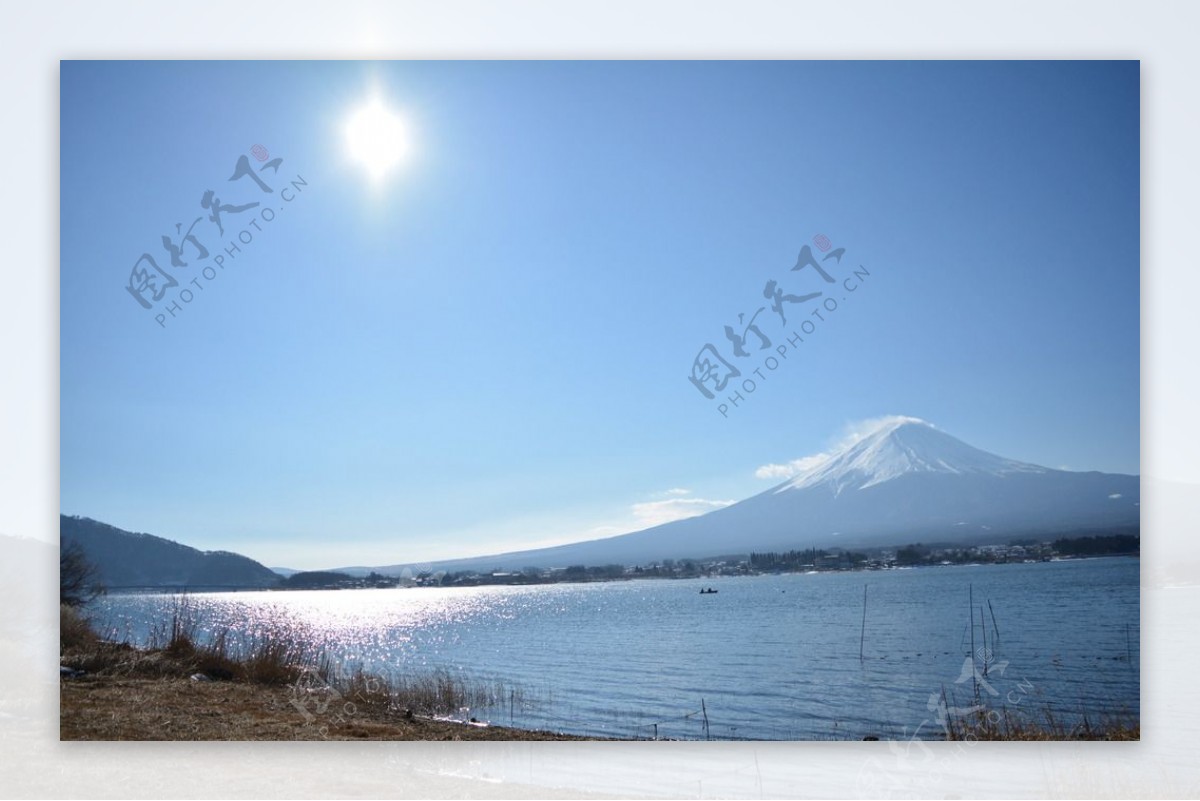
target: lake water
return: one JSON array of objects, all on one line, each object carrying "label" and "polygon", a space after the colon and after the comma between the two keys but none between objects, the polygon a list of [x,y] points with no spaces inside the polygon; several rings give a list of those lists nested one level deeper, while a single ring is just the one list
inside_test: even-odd
[{"label": "lake water", "polygon": [[[501,724],[595,735],[692,739],[835,739],[941,737],[937,701],[945,690],[952,715],[972,703],[971,637],[974,632],[982,699],[992,706],[1039,714],[1047,708],[1068,721],[1079,713],[1139,715],[1139,559],[1109,558],[1042,563],[688,580],[652,580],[517,587],[218,593],[190,595],[189,603],[207,631],[220,626],[253,636],[283,626],[348,662],[382,673],[444,669],[518,690],[490,708],[462,709],[459,714]],[[109,595],[95,611],[100,627],[143,644],[156,625],[169,618],[176,595]],[[968,597],[974,593],[974,627],[968,624]],[[863,637],[863,585],[868,586],[865,633]],[[710,585],[720,592],[700,595]]]}]

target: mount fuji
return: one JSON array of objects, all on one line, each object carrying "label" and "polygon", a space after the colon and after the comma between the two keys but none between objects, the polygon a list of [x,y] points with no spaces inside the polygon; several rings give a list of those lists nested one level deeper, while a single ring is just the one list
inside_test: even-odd
[{"label": "mount fuji", "polygon": [[894,416],[834,453],[807,460],[803,470],[777,486],[725,508],[624,535],[549,548],[439,563],[442,569],[519,568],[611,563],[640,564],[662,559],[701,558],[754,551],[892,545],[914,542],[1004,542],[1015,537],[1095,532],[1140,525],[1140,485],[1139,476],[1057,470],[998,456],[973,447],[919,419]]}]

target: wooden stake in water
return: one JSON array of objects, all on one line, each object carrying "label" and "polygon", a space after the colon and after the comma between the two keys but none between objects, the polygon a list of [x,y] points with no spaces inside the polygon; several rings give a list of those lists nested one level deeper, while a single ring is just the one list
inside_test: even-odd
[{"label": "wooden stake in water", "polygon": [[702,697],[702,710],[704,722],[704,728],[706,737],[706,741],[710,739],[709,723],[704,699]]},{"label": "wooden stake in water", "polygon": [[978,691],[977,672],[975,669],[975,637],[973,617],[973,585],[969,585],[969,606],[968,610],[971,635],[971,655],[972,677],[974,697],[978,702]]},{"label": "wooden stake in water", "polygon": [[860,662],[862,662],[864,658],[865,634],[865,624],[867,608],[867,585],[864,585],[864,595],[862,621],[860,637]]},{"label": "wooden stake in water", "polygon": [[985,620],[982,605],[980,608],[981,630],[983,642],[983,674],[986,678],[988,674],[988,663],[990,660],[990,655],[987,642],[986,622]]}]

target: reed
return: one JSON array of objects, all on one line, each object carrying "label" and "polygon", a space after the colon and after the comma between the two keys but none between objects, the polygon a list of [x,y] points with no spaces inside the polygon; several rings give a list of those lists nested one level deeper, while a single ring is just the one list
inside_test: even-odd
[{"label": "reed", "polygon": [[1140,741],[1140,722],[1135,715],[1116,713],[1079,713],[1065,715],[1047,706],[1033,711],[1007,708],[981,710],[950,723],[947,729],[947,739],[957,741],[975,740],[1000,741]]},{"label": "reed", "polygon": [[352,703],[409,715],[442,715],[467,709],[498,708],[508,699],[511,719],[513,706],[524,703],[523,691],[494,680],[480,680],[444,669],[420,670],[393,670],[386,674],[369,673],[359,666],[347,669],[294,630],[277,627],[248,638],[235,636],[228,628],[219,627],[206,633],[193,606],[185,598],[175,602],[170,615],[151,631],[148,648],[100,639],[76,610],[63,609],[61,631],[62,664],[95,676],[130,678],[185,678],[199,673],[209,679],[278,687],[293,685],[298,692],[314,689],[338,695]]},{"label": "reed", "polygon": [[865,637],[865,628],[867,609],[867,585],[864,585],[863,607],[862,620],[860,635],[860,664],[864,659]]}]

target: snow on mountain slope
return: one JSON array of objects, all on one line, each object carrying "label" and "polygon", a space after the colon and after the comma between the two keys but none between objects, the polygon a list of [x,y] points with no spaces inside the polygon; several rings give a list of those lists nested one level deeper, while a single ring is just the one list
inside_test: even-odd
[{"label": "snow on mountain slope", "polygon": [[891,417],[872,433],[778,487],[777,492],[807,488],[822,484],[832,485],[838,494],[845,489],[863,489],[913,473],[934,473],[1006,475],[1012,473],[1046,473],[1048,468],[999,457],[966,444],[918,418]]},{"label": "snow on mountain slope", "polygon": [[1015,537],[1048,536],[1136,527],[1140,520],[1140,481],[1139,476],[1056,470],[997,456],[969,445],[917,418],[887,418],[858,438],[819,460],[808,459],[805,470],[780,484],[744,500],[706,514],[614,537],[543,549],[439,563],[439,568],[479,569],[563,566],[571,564],[644,564],[655,560],[742,554],[751,551],[894,545],[916,542],[1005,542]]}]

